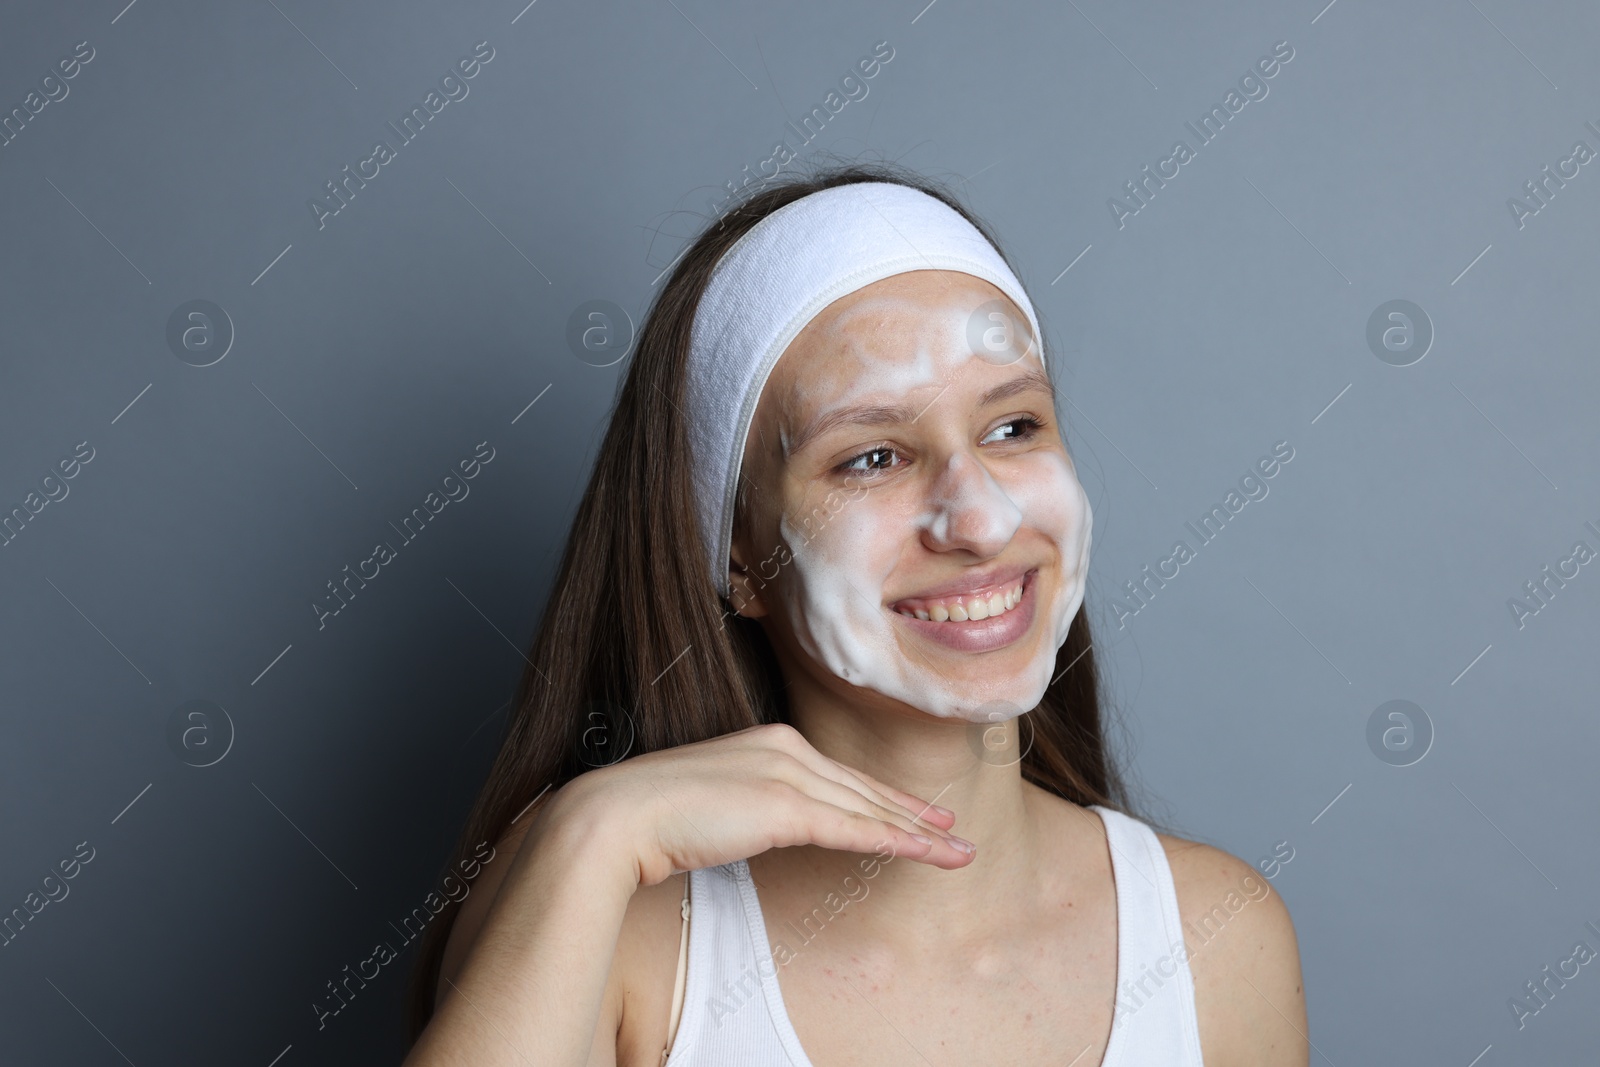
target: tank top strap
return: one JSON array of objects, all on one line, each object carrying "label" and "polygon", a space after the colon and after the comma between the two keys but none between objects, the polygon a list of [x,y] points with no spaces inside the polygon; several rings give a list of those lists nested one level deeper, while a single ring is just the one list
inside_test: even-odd
[{"label": "tank top strap", "polygon": [[687,971],[681,1015],[666,1058],[665,1067],[698,1067],[702,1065],[737,1063],[744,1067],[811,1067],[783,1007],[774,961],[754,884],[744,860],[690,872]]},{"label": "tank top strap", "polygon": [[660,1062],[664,1066],[668,1058],[680,1021],[683,1001],[686,989],[688,953],[689,923],[691,911],[690,889],[691,879],[686,871],[684,879],[684,893],[680,907],[682,925],[680,933],[679,955],[673,990],[667,1040],[662,1051]]},{"label": "tank top strap", "polygon": [[1203,1067],[1193,985],[1174,882],[1165,850],[1155,832],[1142,821],[1109,808],[1093,805],[1105,825],[1116,885],[1118,955],[1116,1001],[1113,1029],[1102,1067],[1132,1067],[1152,1062],[1178,1067]]}]

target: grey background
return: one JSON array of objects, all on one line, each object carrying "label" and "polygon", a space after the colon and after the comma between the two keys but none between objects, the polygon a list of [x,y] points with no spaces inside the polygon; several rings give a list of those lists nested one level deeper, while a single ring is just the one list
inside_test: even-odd
[{"label": "grey background", "polygon": [[[1065,359],[1070,439],[1097,516],[1089,605],[1148,811],[1254,863],[1286,840],[1295,856],[1275,877],[1300,934],[1315,1063],[1553,1063],[1594,1058],[1600,978],[1589,965],[1520,1030],[1507,1002],[1600,922],[1594,826],[1600,566],[1589,565],[1519,630],[1506,602],[1600,523],[1593,284],[1600,162],[1586,166],[1519,230],[1506,202],[1600,121],[1594,8],[1497,0],[1015,4],[534,3],[109,2],[7,6],[0,29],[0,109],[10,111],[82,39],[96,55],[0,154],[0,505],[14,507],[81,441],[96,455],[0,554],[4,626],[0,911],[16,907],[83,840],[96,856],[0,955],[0,1012],[8,1062],[322,1064],[400,1060],[399,997],[413,947],[319,1032],[311,1004],[427,893],[484,771],[620,373],[575,359],[563,338],[574,307],[605,298],[640,320],[661,274],[725,190],[782,138],[803,154],[893,159],[950,182],[999,230]],[[320,231],[306,203],[483,39],[496,51],[469,87]],[[1296,53],[1255,101],[1120,230],[1106,206],[1281,39]],[[1269,487],[1121,629],[1113,605],[1135,578],[1281,439],[1296,451]],[[485,439],[496,459],[321,631],[310,604]],[[167,348],[167,317],[192,298],[223,306],[238,333],[225,359],[198,369]],[[1437,333],[1421,362],[1391,367],[1366,346],[1367,317],[1392,298],[1418,303]],[[1389,766],[1366,743],[1368,717],[1394,698],[1422,706],[1437,736],[1420,763]],[[226,708],[233,745],[212,767],[185,766],[166,739],[173,710],[194,699]],[[786,130],[882,39],[895,55],[809,146]]]}]

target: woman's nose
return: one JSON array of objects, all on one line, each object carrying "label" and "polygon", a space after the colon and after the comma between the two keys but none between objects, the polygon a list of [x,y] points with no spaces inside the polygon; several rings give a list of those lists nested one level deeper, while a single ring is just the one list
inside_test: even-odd
[{"label": "woman's nose", "polygon": [[1012,539],[1021,523],[1022,511],[980,461],[958,451],[951,456],[930,486],[930,506],[921,519],[922,536],[927,547],[934,551],[967,550],[985,558],[997,555]]}]

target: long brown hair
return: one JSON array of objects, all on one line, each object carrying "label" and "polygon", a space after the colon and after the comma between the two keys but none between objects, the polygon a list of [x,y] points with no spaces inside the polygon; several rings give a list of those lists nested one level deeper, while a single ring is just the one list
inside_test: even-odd
[{"label": "long brown hair", "polygon": [[[951,205],[999,247],[989,229],[940,184],[895,166],[876,163],[835,166],[814,174],[769,182],[732,206],[685,251],[641,326],[634,354],[572,526],[496,757],[449,864],[452,871],[482,842],[496,842],[535,797],[607,761],[590,758],[598,746],[627,744],[625,757],[704,740],[766,722],[786,721],[783,679],[760,624],[731,613],[706,574],[689,480],[685,371],[694,313],[718,257],[757,222],[786,204],[819,190],[856,182],[889,181],[915,187]],[[1027,780],[1070,801],[1127,810],[1127,789],[1106,745],[1097,670],[1086,609],[1080,609],[1056,658],[1056,677],[1027,719],[1032,729],[1020,769]],[[414,1043],[432,1015],[443,952],[459,908],[452,900],[425,929],[406,1004],[409,1039]],[[597,743],[596,728],[616,732]]]}]

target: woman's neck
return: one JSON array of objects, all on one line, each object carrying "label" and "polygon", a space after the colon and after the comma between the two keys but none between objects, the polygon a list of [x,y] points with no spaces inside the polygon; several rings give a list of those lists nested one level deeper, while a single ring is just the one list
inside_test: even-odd
[{"label": "woman's neck", "polygon": [[752,859],[751,868],[776,913],[768,920],[783,920],[782,908],[809,914],[809,899],[822,904],[830,891],[851,900],[853,936],[911,952],[916,945],[947,956],[962,945],[980,946],[1010,910],[991,907],[995,900],[1011,901],[1062,888],[1044,886],[1041,872],[1053,868],[1071,833],[1061,834],[1064,803],[1025,781],[1021,774],[1018,741],[1026,744],[1030,737],[1027,723],[977,724],[933,718],[911,710],[868,709],[843,703],[831,693],[798,692],[790,689],[790,721],[820,753],[889,785],[957,812],[953,833],[979,845],[974,862],[959,870],[945,870],[900,857],[874,863],[874,857],[808,847],[775,850]]}]

